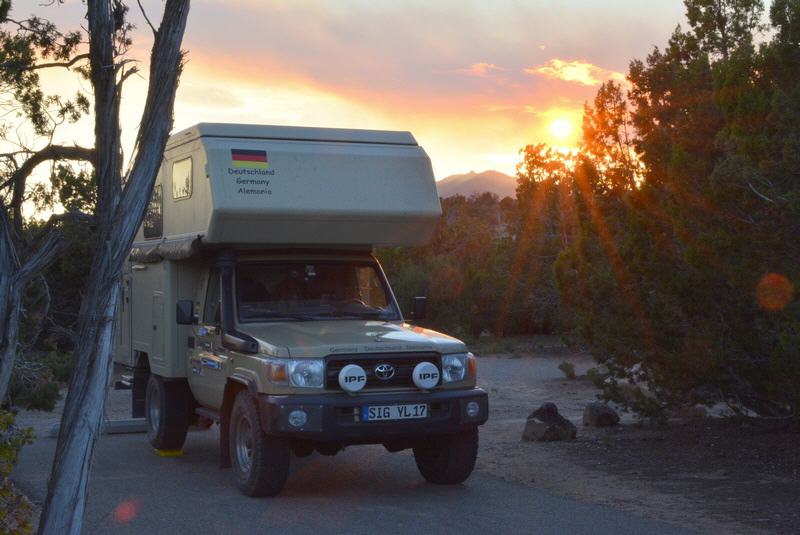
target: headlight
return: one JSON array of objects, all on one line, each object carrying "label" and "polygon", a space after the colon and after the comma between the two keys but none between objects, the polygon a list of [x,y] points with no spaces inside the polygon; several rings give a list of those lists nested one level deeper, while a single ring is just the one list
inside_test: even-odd
[{"label": "headlight", "polygon": [[469,354],[464,353],[460,354],[442,355],[442,369],[444,382],[454,382],[464,380],[466,373],[466,363],[468,355]]},{"label": "headlight", "polygon": [[324,383],[324,362],[319,359],[303,359],[299,360],[288,360],[288,371],[289,381],[292,386],[310,388],[322,388]]},{"label": "headlight", "polygon": [[324,361],[320,359],[277,359],[269,358],[266,363],[266,370],[267,378],[272,384],[287,385],[296,387],[311,388],[322,388],[324,385]]}]

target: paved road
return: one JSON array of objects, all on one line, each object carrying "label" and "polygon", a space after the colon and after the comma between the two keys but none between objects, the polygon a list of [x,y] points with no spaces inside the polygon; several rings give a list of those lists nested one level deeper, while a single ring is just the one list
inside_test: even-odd
[{"label": "paved road", "polygon": [[[353,447],[335,457],[313,456],[295,461],[286,490],[276,499],[254,499],[241,496],[232,483],[230,471],[217,469],[217,431],[190,431],[183,458],[160,458],[150,450],[143,434],[103,436],[97,445],[84,533],[255,534],[259,533],[314,534],[340,533],[357,534],[443,533],[618,534],[632,533],[663,534],[688,533],[667,524],[648,520],[610,508],[578,502],[477,472],[463,485],[448,488],[429,485],[420,478],[409,452],[389,454],[380,447]],[[44,438],[24,448],[13,479],[37,502],[43,498],[55,440]]]}]

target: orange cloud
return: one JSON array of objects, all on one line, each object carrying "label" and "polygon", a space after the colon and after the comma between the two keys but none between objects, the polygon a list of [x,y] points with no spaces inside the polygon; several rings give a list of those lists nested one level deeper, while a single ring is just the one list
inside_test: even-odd
[{"label": "orange cloud", "polygon": [[[566,145],[575,144],[566,134],[569,123],[573,135],[579,135],[582,103],[592,98],[598,84],[608,78],[621,80],[623,75],[595,66],[603,64],[620,70],[627,58],[644,56],[654,43],[667,39],[684,11],[681,2],[646,2],[631,0],[612,2],[504,2],[465,3],[454,0],[391,2],[309,0],[305,1],[207,0],[193,4],[183,46],[190,52],[176,100],[176,129],[201,121],[252,122],[321,126],[411,130],[430,155],[438,177],[491,166],[512,174],[521,146],[542,141]],[[146,79],[130,77],[123,95],[123,140],[132,148],[147,86]],[[34,2],[39,15],[55,18],[59,27],[73,27],[84,19],[85,5],[80,2],[67,2],[57,8]],[[146,66],[151,36],[139,10],[130,10],[131,21],[136,25],[134,53]],[[92,134],[91,121],[66,131],[79,140]],[[553,123],[561,136],[553,139]],[[81,82],[84,91],[92,91],[88,83]],[[159,2],[148,0],[144,4],[158,6]],[[67,87],[56,79],[53,86]]]},{"label": "orange cloud", "polygon": [[484,77],[489,76],[493,72],[506,70],[492,63],[481,62],[470,65],[468,68],[459,70],[460,73],[472,76],[480,77]]},{"label": "orange cloud", "polygon": [[[522,106],[531,96],[531,89],[521,85],[517,88],[499,83],[491,85],[497,89],[481,91],[475,90],[458,75],[470,69],[441,71],[429,77],[442,80],[442,87],[426,87],[411,80],[387,88],[356,82],[345,77],[333,79],[320,77],[293,69],[276,58],[265,56],[261,58],[255,67],[242,65],[242,61],[224,54],[202,54],[198,52],[191,52],[191,59],[183,76],[182,85],[188,75],[204,79],[206,86],[215,87],[215,95],[222,88],[225,101],[233,97],[243,87],[262,87],[266,93],[272,89],[291,90],[303,93],[313,92],[335,96],[362,106],[373,107],[390,116],[429,115],[440,115],[450,114],[458,116],[481,109],[494,104],[508,108]],[[382,80],[397,77],[383,67],[377,66],[371,70],[377,79]],[[206,107],[209,101],[202,91],[190,91],[185,97],[198,99]],[[536,98],[556,99],[543,85]],[[486,67],[488,72],[502,67]],[[180,92],[177,99],[185,98]]]},{"label": "orange cloud", "polygon": [[[410,130],[430,155],[436,177],[440,178],[469,169],[494,169],[513,174],[519,158],[518,150],[530,143],[547,142],[560,146],[574,146],[574,139],[554,139],[550,127],[554,120],[567,117],[578,133],[583,102],[592,95],[592,89],[580,85],[554,90],[554,83],[544,80],[515,89],[509,84],[484,83],[485,78],[467,77],[453,70],[434,71],[433,77],[446,77],[455,84],[455,91],[424,89],[406,83],[390,91],[340,79],[322,79],[305,72],[297,72],[275,58],[263,57],[256,68],[250,68],[224,54],[202,54],[199,50],[193,52],[182,78],[177,97],[175,115],[177,129],[202,121],[240,122],[401,130]],[[494,82],[506,76],[522,75],[520,70],[508,69],[487,79]]]},{"label": "orange cloud", "polygon": [[621,83],[625,83],[625,75],[615,71],[607,70],[587,62],[578,60],[572,61],[567,61],[555,58],[538,67],[523,69],[527,74],[541,76],[553,80],[561,80],[569,82],[573,82],[587,86],[597,86],[607,80],[613,80]]}]

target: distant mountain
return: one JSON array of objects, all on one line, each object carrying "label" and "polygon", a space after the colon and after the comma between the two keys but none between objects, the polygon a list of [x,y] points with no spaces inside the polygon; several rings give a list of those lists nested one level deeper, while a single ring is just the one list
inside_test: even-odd
[{"label": "distant mountain", "polygon": [[480,173],[472,171],[468,173],[449,176],[436,183],[439,195],[443,198],[459,194],[468,197],[474,193],[493,192],[501,198],[508,196],[515,197],[516,178],[498,171],[488,170]]}]

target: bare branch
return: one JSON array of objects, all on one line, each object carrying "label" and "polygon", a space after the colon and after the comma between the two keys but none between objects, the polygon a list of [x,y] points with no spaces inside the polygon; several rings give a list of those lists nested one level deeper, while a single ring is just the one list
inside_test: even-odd
[{"label": "bare branch", "polygon": [[776,202],[772,199],[761,193],[751,184],[753,183],[748,182],[749,189],[759,197],[764,200],[772,204],[776,204]]},{"label": "bare branch", "polygon": [[100,226],[104,227],[114,211],[119,198],[121,167],[119,111],[119,100],[117,92],[116,77],[118,67],[115,63],[115,52],[114,39],[117,32],[111,2],[98,1],[87,3],[87,16],[89,23],[90,49],[90,76],[94,92],[95,138],[95,171],[97,179],[97,211]]},{"label": "bare branch", "polygon": [[[87,53],[77,55],[68,61],[60,62],[51,62],[32,65],[31,66],[21,70],[33,71],[47,68],[58,67],[70,68],[79,61],[90,58],[88,53]],[[14,66],[12,62],[7,62],[0,64],[0,68],[6,68]]]},{"label": "bare branch", "polygon": [[50,311],[51,303],[51,298],[50,289],[46,278],[42,272],[38,276],[42,291],[42,304],[35,316],[36,317],[34,325],[31,330],[31,332],[26,335],[28,342],[25,346],[29,347],[36,343],[43,329]]},{"label": "bare branch", "polygon": [[24,181],[40,163],[50,160],[83,160],[92,162],[94,158],[94,149],[77,146],[49,145],[36,152],[28,151],[20,151],[16,153],[9,153],[0,156],[11,156],[15,154],[30,153],[31,155],[7,180],[0,185],[0,190],[4,189],[19,181]]},{"label": "bare branch", "polygon": [[50,233],[56,225],[56,224],[67,221],[74,223],[91,224],[94,220],[94,215],[75,211],[69,211],[58,214],[52,214],[45,223],[30,239],[27,244],[28,247],[33,247]]},{"label": "bare branch", "polygon": [[36,152],[32,153],[30,157],[11,174],[10,178],[0,185],[0,190],[12,186],[12,193],[9,205],[14,216],[13,221],[14,229],[18,236],[22,233],[22,221],[21,212],[24,199],[26,181],[28,177],[39,164],[49,160],[83,160],[93,162],[95,153],[93,149],[77,146],[49,145]]},{"label": "bare branch", "polygon": [[[183,64],[184,54],[180,48],[189,8],[189,0],[168,0],[163,19],[159,27],[152,50],[147,98],[134,150],[137,151],[117,210],[114,216],[117,235],[132,239],[146,206],[161,160],[153,158],[152,154],[161,155],[172,127],[172,112],[179,75]],[[113,258],[125,258],[130,245],[130,239],[114,242]]]},{"label": "bare branch", "polygon": [[18,273],[18,277],[23,287],[31,280],[36,277],[60,254],[67,244],[63,237],[62,232],[58,229],[52,229],[48,235],[45,241],[39,248],[36,253],[27,260],[21,267]]},{"label": "bare branch", "polygon": [[139,73],[139,68],[134,67],[129,70],[124,72],[121,76],[117,84],[118,86],[118,91],[121,92],[122,86],[127,79],[131,76]]},{"label": "bare branch", "polygon": [[149,19],[141,2],[141,0],[137,0],[137,3],[144,18],[148,25],[151,29],[154,36],[158,35],[157,34],[157,31]]}]

